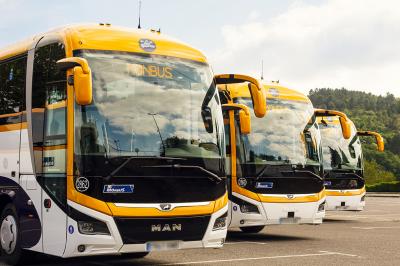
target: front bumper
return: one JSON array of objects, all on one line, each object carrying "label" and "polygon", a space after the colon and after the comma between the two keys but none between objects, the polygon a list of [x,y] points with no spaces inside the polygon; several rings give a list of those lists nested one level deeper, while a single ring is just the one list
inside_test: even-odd
[{"label": "front bumper", "polygon": [[[153,251],[149,249],[149,242],[134,244],[124,244],[123,239],[113,217],[93,210],[68,200],[69,205],[79,211],[106,223],[110,231],[110,235],[88,235],[80,234],[78,231],[76,222],[70,218],[68,218],[67,234],[67,243],[63,257],[89,256],[94,255],[109,255],[125,253],[142,252]],[[219,230],[213,231],[214,221],[228,211],[228,207],[227,205],[216,212],[210,215],[210,222],[209,222],[202,240],[188,241],[174,240],[175,244],[172,249],[206,248],[218,248],[222,247],[226,237],[227,231],[226,227]],[[78,251],[78,246],[82,245],[86,246],[83,252]],[[68,233],[68,228],[72,226],[74,228],[73,233]]]},{"label": "front bumper", "polygon": [[359,195],[343,196],[329,196],[329,194],[326,198],[326,209],[327,211],[338,210],[361,211],[364,209],[365,205],[365,200],[364,200],[366,192],[363,193]]},{"label": "front bumper", "polygon": [[325,215],[325,208],[322,210],[318,210],[321,204],[325,203],[325,196],[317,201],[313,202],[283,203],[279,203],[259,202],[236,193],[233,193],[233,195],[258,207],[259,213],[244,213],[240,211],[240,206],[230,201],[231,219],[229,227],[241,227],[252,226],[267,225],[290,224],[321,224]]}]

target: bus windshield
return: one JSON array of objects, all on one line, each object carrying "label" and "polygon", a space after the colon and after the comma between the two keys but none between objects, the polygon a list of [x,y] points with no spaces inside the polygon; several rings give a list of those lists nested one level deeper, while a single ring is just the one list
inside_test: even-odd
[{"label": "bus windshield", "polygon": [[[241,142],[243,143],[241,161],[245,164],[273,164],[302,165],[304,166],[309,164],[318,165],[320,160],[320,133],[315,119],[313,107],[311,103],[303,101],[298,101],[274,98],[267,98],[267,113],[264,118],[256,118],[253,114],[251,119],[252,131],[249,135],[241,135]],[[250,98],[239,98],[238,102],[246,105],[252,109],[252,103]]]},{"label": "bus windshield", "polygon": [[[206,159],[219,165],[224,155],[223,119],[221,113],[219,97],[215,86],[210,68],[207,64],[176,58],[119,52],[89,51],[80,51],[79,56],[86,58],[91,68],[93,77],[93,103],[88,106],[75,106],[75,159],[81,171],[87,171],[89,162],[95,158],[141,157],[168,157],[185,158],[189,161],[195,159]],[[212,121],[207,124],[206,119]]]},{"label": "bus windshield", "polygon": [[356,132],[356,128],[352,125],[352,135],[349,139],[345,139],[342,134],[342,130],[338,118],[334,117],[326,117],[319,119],[319,123],[322,139],[323,164],[325,170],[362,170],[362,156],[361,143],[358,137],[354,132]]}]

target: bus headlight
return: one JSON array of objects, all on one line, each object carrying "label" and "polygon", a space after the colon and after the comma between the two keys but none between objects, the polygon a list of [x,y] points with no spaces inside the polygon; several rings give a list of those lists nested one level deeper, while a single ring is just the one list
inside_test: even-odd
[{"label": "bus headlight", "polygon": [[254,213],[258,214],[260,213],[258,208],[257,206],[247,202],[243,201],[244,202],[240,204],[240,209],[242,213]]},{"label": "bus headlight", "polygon": [[319,205],[318,208],[318,212],[320,212],[324,211],[325,207],[325,201]]},{"label": "bus headlight", "polygon": [[213,231],[220,230],[225,228],[227,224],[226,223],[228,212],[224,213],[223,215],[216,219],[213,227]]},{"label": "bus headlight", "polygon": [[110,233],[106,223],[105,223],[101,221],[78,221],[78,229],[81,234],[92,235],[110,235]]}]

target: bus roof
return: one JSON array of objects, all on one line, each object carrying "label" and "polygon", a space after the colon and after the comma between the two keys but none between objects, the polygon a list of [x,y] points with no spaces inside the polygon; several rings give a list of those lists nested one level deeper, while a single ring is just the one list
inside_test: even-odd
[{"label": "bus roof", "polygon": [[[302,93],[282,86],[276,83],[263,83],[264,91],[268,99],[280,99],[296,101],[309,102],[311,103],[310,99]],[[227,86],[227,87],[230,92],[232,98],[242,97],[243,98],[251,98],[247,83],[241,83],[239,84],[231,84]]]},{"label": "bus roof", "polygon": [[[207,60],[204,54],[198,50],[184,43],[160,33],[152,30],[135,29],[119,27],[115,27],[108,24],[81,24],[61,27],[42,34],[37,35],[24,41],[11,45],[0,50],[0,60],[4,60],[27,52],[42,36],[56,36],[65,41],[68,48],[67,52],[67,56],[73,56],[68,51],[87,49],[106,50],[110,50],[132,52],[170,56],[202,62],[206,62]],[[141,39],[150,40],[156,45],[154,51],[146,51],[138,44]]]}]

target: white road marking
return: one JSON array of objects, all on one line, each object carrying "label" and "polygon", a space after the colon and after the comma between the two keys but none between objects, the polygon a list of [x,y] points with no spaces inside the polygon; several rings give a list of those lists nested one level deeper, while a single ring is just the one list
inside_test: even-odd
[{"label": "white road marking", "polygon": [[243,244],[254,244],[265,245],[269,243],[262,242],[246,241],[236,241],[234,242],[228,242],[224,243],[224,245],[228,245]]},{"label": "white road marking", "polygon": [[354,229],[362,229],[367,230],[382,229],[395,229],[400,228],[399,226],[395,226],[397,227],[351,227]]},{"label": "white road marking", "polygon": [[358,257],[358,255],[342,253],[338,252],[320,251],[319,250],[320,253],[299,254],[295,255],[289,255],[271,256],[257,257],[243,258],[229,259],[211,260],[203,261],[181,262],[176,263],[158,264],[159,265],[181,265],[198,264],[202,264],[209,263],[207,264],[219,263],[228,262],[249,261],[257,260],[272,259],[277,259],[294,258],[303,257],[322,256],[335,255],[353,257]]}]

